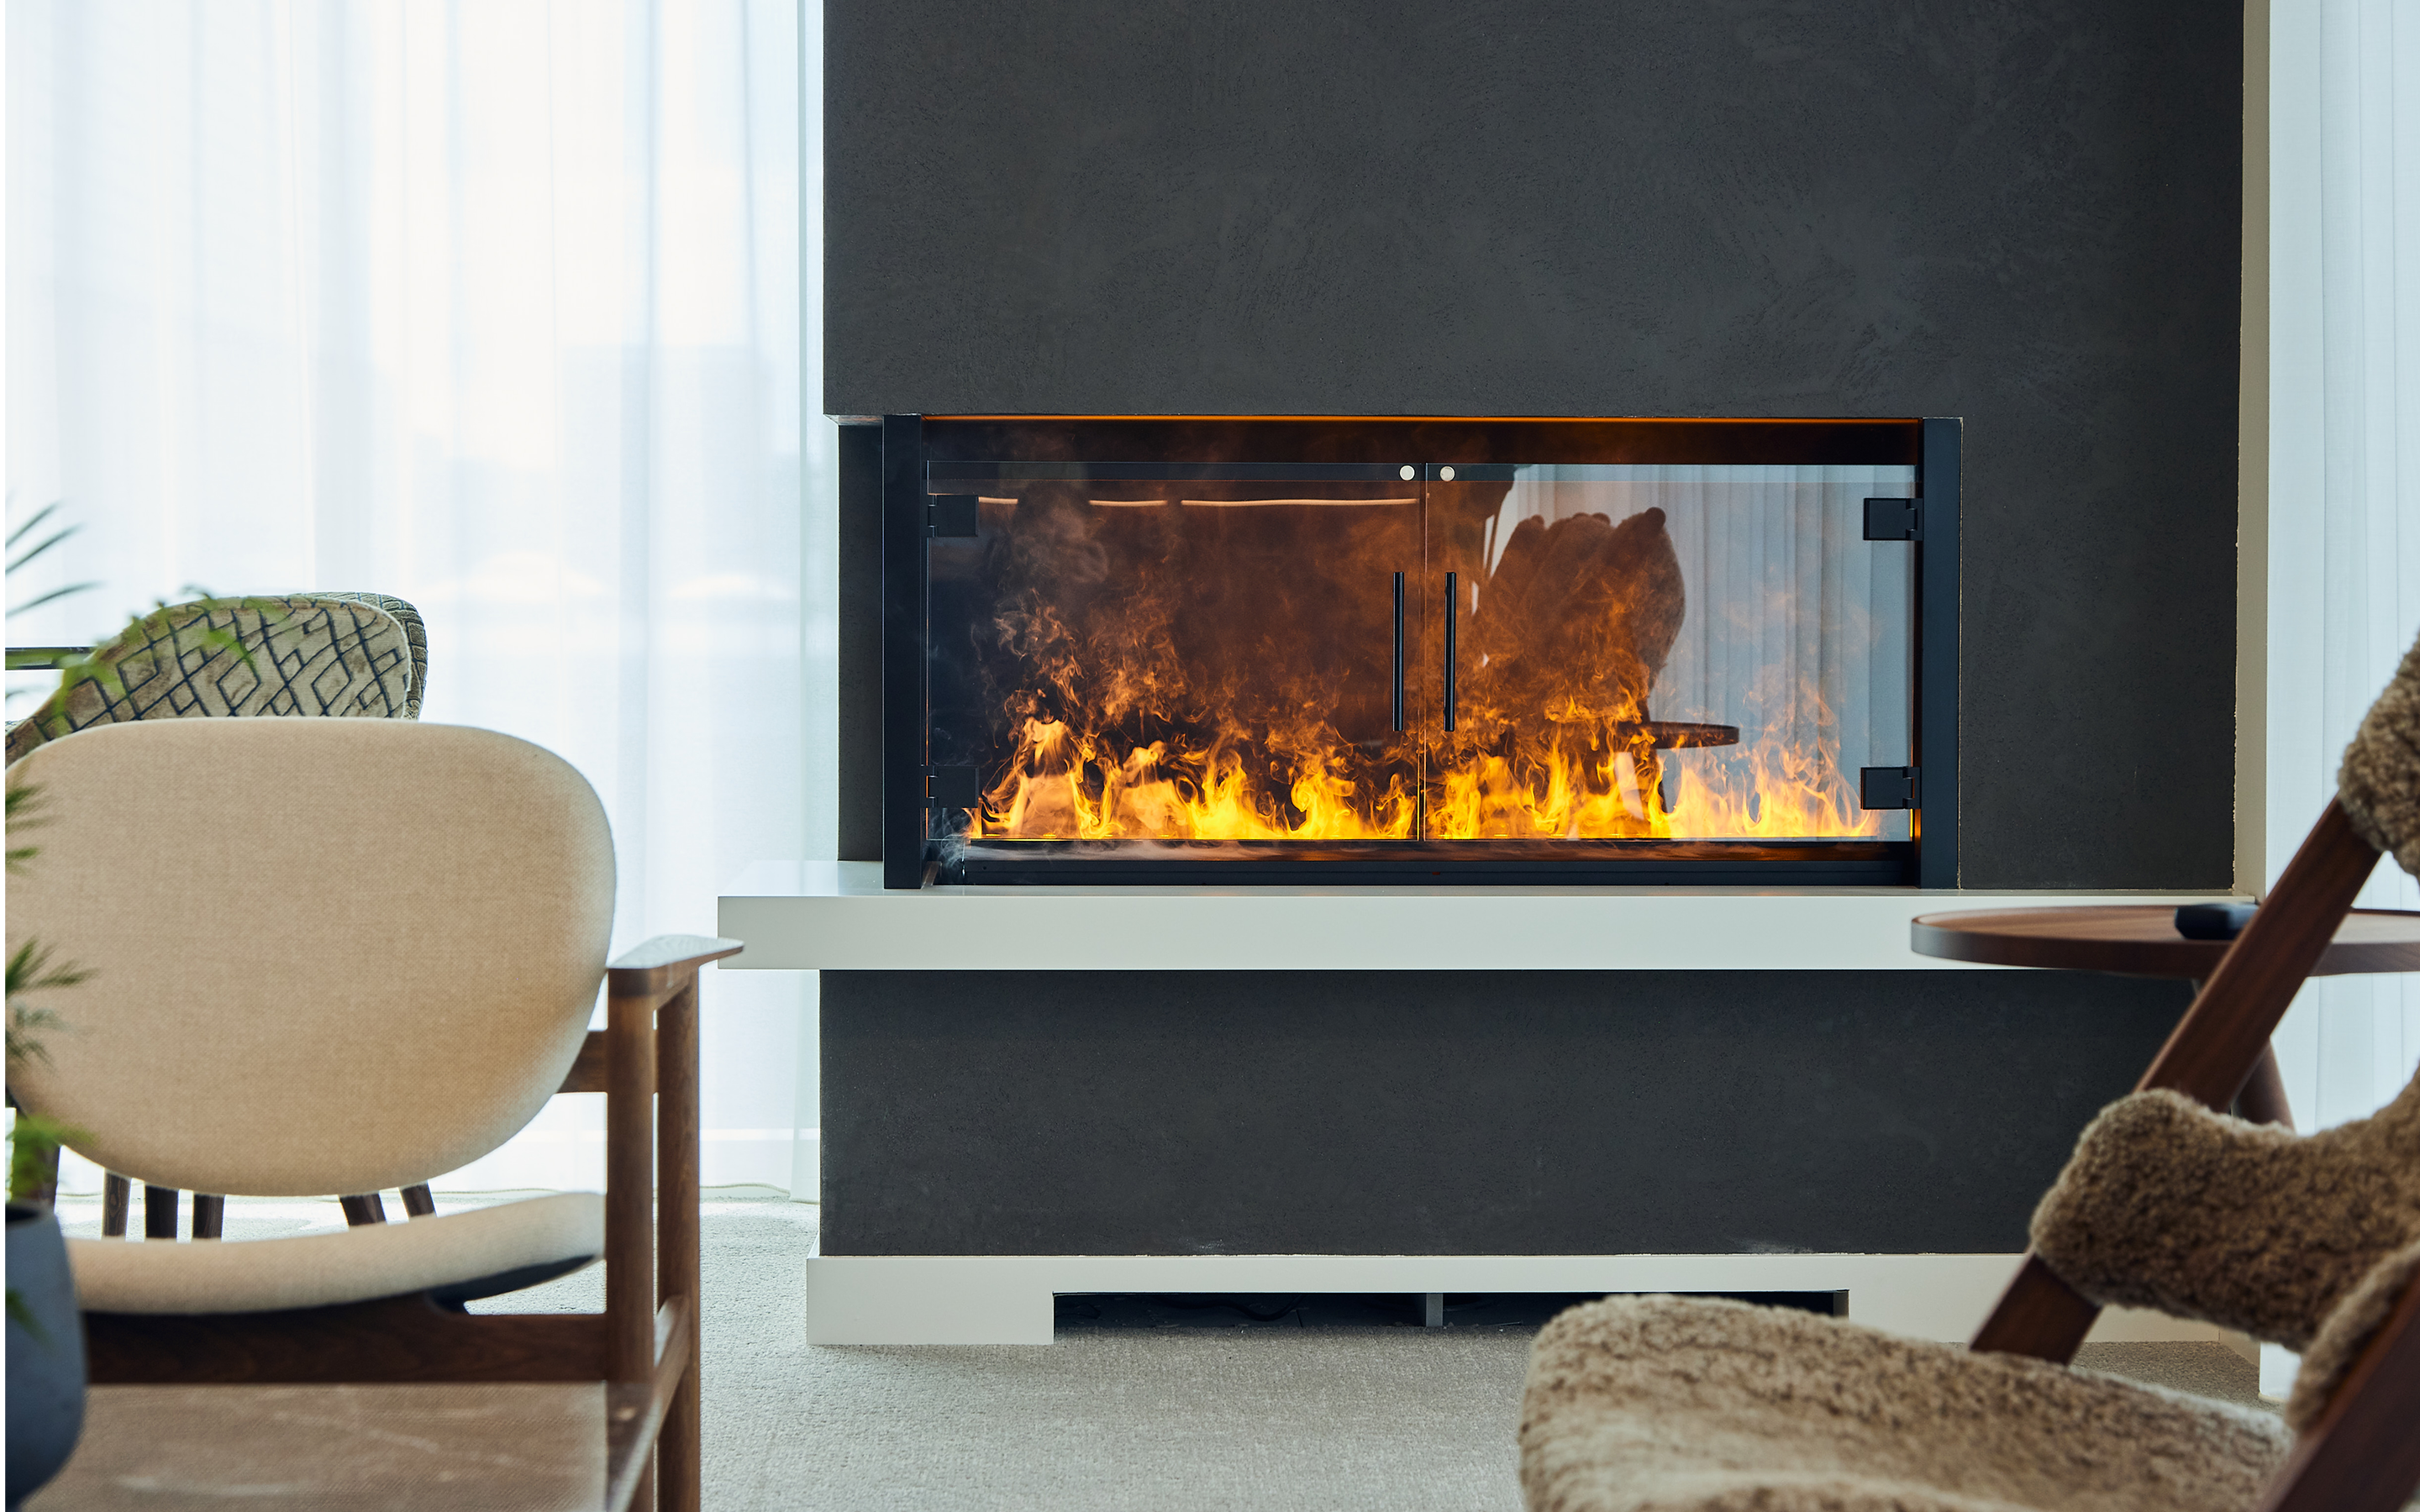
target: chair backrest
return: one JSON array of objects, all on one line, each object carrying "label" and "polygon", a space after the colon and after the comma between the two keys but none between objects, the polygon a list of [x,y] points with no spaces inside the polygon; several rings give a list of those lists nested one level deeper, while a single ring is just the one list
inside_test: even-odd
[{"label": "chair backrest", "polygon": [[8,729],[7,759],[12,764],[42,742],[94,726],[142,719],[265,715],[399,718],[416,713],[416,677],[410,634],[396,616],[372,603],[335,594],[191,602],[147,614],[97,654],[111,675],[79,679],[54,692],[35,713]]},{"label": "chair backrest", "polygon": [[9,771],[9,782],[37,788],[37,825],[10,841],[40,849],[10,884],[6,934],[12,954],[30,939],[91,976],[43,999],[65,1024],[44,1034],[46,1057],[15,1063],[8,1079],[21,1105],[85,1131],[70,1147],[114,1170],[163,1186],[235,1195],[295,1196],[391,1189],[458,1168],[518,1132],[559,1088],[580,1048],[603,978],[614,888],[611,837],[597,795],[569,764],[542,748],[497,733],[392,719],[153,720],[93,729],[45,744]]}]

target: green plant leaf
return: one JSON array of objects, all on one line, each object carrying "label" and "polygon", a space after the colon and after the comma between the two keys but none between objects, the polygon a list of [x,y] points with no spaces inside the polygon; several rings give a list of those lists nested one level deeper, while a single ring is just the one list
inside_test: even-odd
[{"label": "green plant leaf", "polygon": [[7,1317],[23,1328],[34,1340],[46,1346],[51,1342],[47,1333],[24,1301],[20,1291],[13,1287],[7,1287],[6,1291]]},{"label": "green plant leaf", "polygon": [[58,1149],[63,1146],[90,1137],[85,1131],[48,1118],[19,1109],[8,1133],[8,1200],[21,1202],[34,1200],[55,1189]]},{"label": "green plant leaf", "polygon": [[19,541],[38,528],[62,506],[63,501],[54,501],[8,533],[5,543],[6,549],[14,550]]}]

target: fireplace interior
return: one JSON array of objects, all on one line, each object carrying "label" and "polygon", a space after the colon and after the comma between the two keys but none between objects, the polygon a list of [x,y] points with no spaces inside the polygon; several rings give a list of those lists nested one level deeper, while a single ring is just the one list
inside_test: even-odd
[{"label": "fireplace interior", "polygon": [[883,424],[884,852],[886,883],[1575,883],[1954,886],[1957,421],[1639,421],[1130,420],[890,416]]}]

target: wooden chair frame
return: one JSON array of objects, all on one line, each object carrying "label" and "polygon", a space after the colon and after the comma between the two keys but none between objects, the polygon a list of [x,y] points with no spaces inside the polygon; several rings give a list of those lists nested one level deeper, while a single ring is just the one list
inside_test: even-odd
[{"label": "wooden chair frame", "polygon": [[[2381,853],[2358,833],[2341,805],[2333,801],[2136,1086],[2138,1090],[2171,1088],[2224,1111],[2243,1090],[2280,1021],[2378,862]],[[2397,1512],[2420,1480],[2420,1281],[2414,1281],[2361,1355],[2322,1417],[2304,1434],[2264,1495],[2260,1512]],[[2030,1252],[1971,1348],[2070,1363],[2101,1312]]]},{"label": "wooden chair frame", "polygon": [[654,1456],[626,1455],[633,1474],[609,1489],[608,1506],[694,1512],[700,1507],[698,973],[705,964],[740,952],[740,942],[695,936],[661,936],[620,956],[606,971],[608,1027],[589,1033],[559,1092],[603,1092],[607,1098],[606,1303],[603,1314],[467,1314],[445,1309],[423,1293],[324,1307],[243,1314],[170,1315],[85,1314],[89,1379],[95,1383],[608,1382],[611,1441],[655,1442]]}]

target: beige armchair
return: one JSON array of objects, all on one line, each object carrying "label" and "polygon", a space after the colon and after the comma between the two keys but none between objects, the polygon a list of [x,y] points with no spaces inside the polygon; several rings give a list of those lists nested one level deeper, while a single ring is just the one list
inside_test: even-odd
[{"label": "beige armchair", "polygon": [[[200,1243],[70,1242],[96,1381],[604,1381],[650,1389],[646,1424],[663,1421],[664,1506],[697,1505],[696,975],[703,964],[737,952],[737,942],[674,936],[606,964],[614,887],[613,846],[598,799],[571,766],[543,749],[492,732],[378,719],[203,719],[105,725],[42,744],[10,776],[41,786],[47,818],[39,863],[11,886],[8,943],[36,939],[92,975],[58,999],[46,1058],[12,1068],[17,1103],[85,1132],[71,1148],[150,1184],[240,1195],[307,1196],[405,1186],[457,1168],[504,1143],[558,1092],[608,1093],[608,1191],[554,1196],[413,1222],[286,1239]],[[604,1315],[469,1315],[460,1304],[561,1274],[602,1256],[607,1264]],[[587,1029],[600,983],[608,991],[609,1029]]]}]

